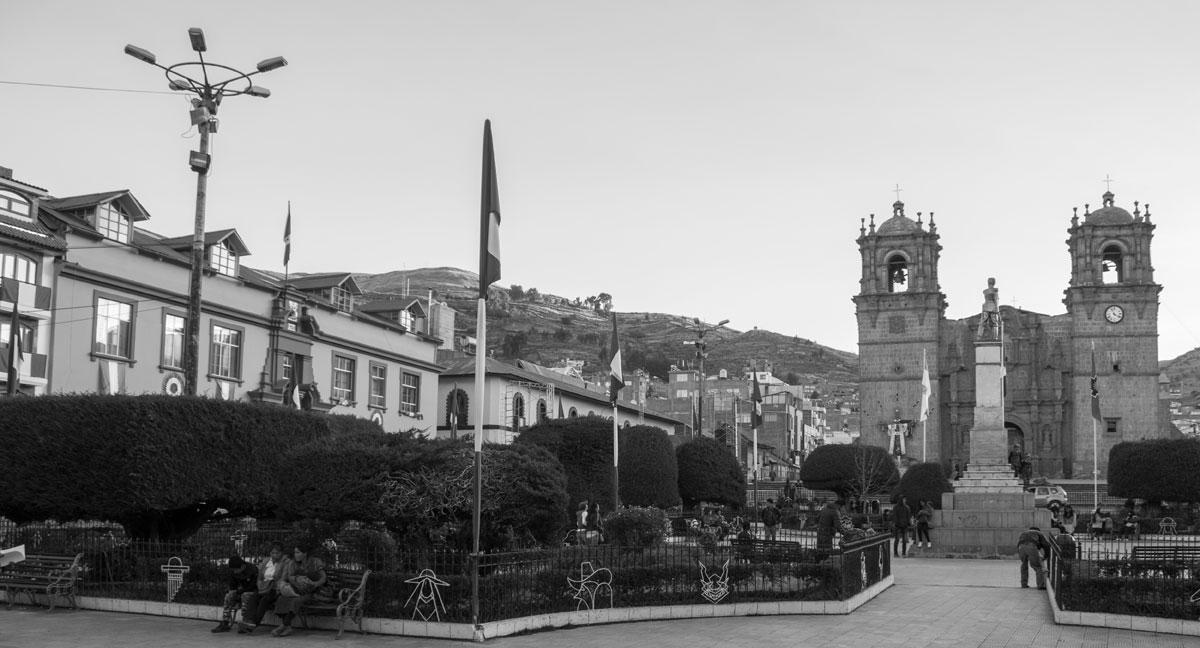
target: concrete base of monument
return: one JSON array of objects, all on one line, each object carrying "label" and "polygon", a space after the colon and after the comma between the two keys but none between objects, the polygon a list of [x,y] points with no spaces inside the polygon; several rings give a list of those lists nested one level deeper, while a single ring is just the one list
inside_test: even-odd
[{"label": "concrete base of monument", "polygon": [[1020,484],[1013,476],[1011,468],[1001,464],[971,465],[964,477],[955,483],[955,492],[942,494],[942,509],[934,514],[934,528],[931,532],[932,547],[917,547],[915,555],[934,557],[995,558],[1016,558],[1016,540],[1022,531],[1034,525],[1048,532],[1050,520],[1049,510],[1034,508],[1034,494],[1024,492]]}]

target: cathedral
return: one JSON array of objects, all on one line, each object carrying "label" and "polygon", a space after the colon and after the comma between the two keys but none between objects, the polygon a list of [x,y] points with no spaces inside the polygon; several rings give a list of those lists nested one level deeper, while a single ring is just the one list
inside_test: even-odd
[{"label": "cathedral", "polygon": [[[1010,447],[1018,443],[1033,463],[1034,473],[1053,478],[1091,479],[1095,454],[1100,476],[1105,477],[1109,450],[1118,442],[1166,436],[1158,398],[1158,295],[1162,287],[1154,282],[1151,255],[1152,224],[1148,205],[1130,212],[1114,204],[1114,194],[1106,192],[1101,208],[1072,216],[1067,232],[1071,282],[1064,289],[1065,314],[1048,315],[1002,305],[996,314],[982,311],[961,320],[946,319],[947,302],[938,281],[939,237],[931,211],[927,224],[905,215],[903,202],[894,202],[892,216],[876,227],[873,217],[860,225],[861,281],[855,301],[859,337],[861,442],[893,448],[902,429],[908,458],[950,464],[971,460],[970,439],[975,407],[975,343],[986,328],[997,325],[1002,344],[1004,421]],[[923,370],[928,369],[930,392],[926,417],[922,420]],[[1099,396],[1100,419],[1092,417],[1092,376]]]}]

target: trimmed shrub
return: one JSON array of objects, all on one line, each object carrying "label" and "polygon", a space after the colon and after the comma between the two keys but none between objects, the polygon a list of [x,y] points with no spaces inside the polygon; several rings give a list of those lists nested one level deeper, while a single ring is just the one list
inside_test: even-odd
[{"label": "trimmed shrub", "polygon": [[739,511],[745,503],[746,481],[737,457],[722,443],[710,437],[699,437],[679,446],[676,451],[679,478],[679,494],[685,507],[691,507],[703,501],[727,505]]},{"label": "trimmed shrub", "polygon": [[[900,497],[907,497],[911,507],[914,507],[922,500],[930,501],[935,509],[941,509],[941,494],[954,491],[939,463],[927,462],[912,465],[900,479],[899,483],[893,492],[892,502],[898,502]],[[913,513],[917,513],[915,507]]]},{"label": "trimmed shrub", "polygon": [[383,515],[379,505],[389,468],[391,451],[384,445],[382,435],[372,437],[324,438],[309,442],[286,453],[279,469],[278,514],[283,519],[318,519],[333,523],[349,520],[378,520]]},{"label": "trimmed shrub", "polygon": [[1159,439],[1118,443],[1110,450],[1108,468],[1108,491],[1110,496],[1143,499],[1155,501],[1200,501],[1200,480],[1195,480],[1195,475],[1200,474],[1200,440],[1190,439]]},{"label": "trimmed shrub", "polygon": [[658,508],[640,507],[628,507],[603,517],[603,525],[607,541],[613,544],[630,547],[644,547],[661,543],[667,532],[669,523],[665,513]]},{"label": "trimmed shrub", "polygon": [[680,504],[675,446],[664,431],[656,427],[639,425],[620,430],[619,471],[620,500],[623,505],[669,508]]},{"label": "trimmed shrub", "polygon": [[575,504],[584,500],[611,503],[613,490],[612,485],[612,421],[596,416],[545,420],[527,429],[517,438],[516,445],[535,445],[543,447],[558,459],[566,476],[569,501]]}]

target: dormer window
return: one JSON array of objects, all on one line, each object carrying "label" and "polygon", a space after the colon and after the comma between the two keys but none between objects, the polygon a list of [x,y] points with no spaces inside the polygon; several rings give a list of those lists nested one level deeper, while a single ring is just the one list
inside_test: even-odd
[{"label": "dormer window", "polygon": [[351,312],[353,308],[353,296],[351,292],[339,286],[333,286],[324,292],[323,296],[331,302],[339,311],[346,312]]},{"label": "dormer window", "polygon": [[397,313],[397,321],[403,326],[410,331],[414,329],[415,318],[412,312],[408,310],[402,310]]},{"label": "dormer window", "polygon": [[129,217],[116,203],[105,203],[97,206],[94,218],[94,225],[99,233],[107,239],[122,243],[129,243],[131,227]]},{"label": "dormer window", "polygon": [[236,277],[238,272],[238,256],[228,247],[226,242],[222,241],[209,247],[209,261],[210,267],[220,274],[230,277]]},{"label": "dormer window", "polygon": [[15,193],[7,191],[0,191],[0,214],[20,219],[20,220],[32,222],[32,214],[31,203],[19,195]]}]

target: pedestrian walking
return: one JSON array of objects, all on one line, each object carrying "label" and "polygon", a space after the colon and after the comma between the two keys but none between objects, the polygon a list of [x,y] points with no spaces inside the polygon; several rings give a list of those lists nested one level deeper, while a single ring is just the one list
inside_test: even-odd
[{"label": "pedestrian walking", "polygon": [[1017,544],[1018,554],[1020,558],[1020,583],[1022,588],[1028,588],[1028,572],[1031,567],[1035,570],[1038,590],[1046,590],[1046,585],[1042,557],[1048,546],[1044,537],[1037,526],[1031,526],[1019,536]]},{"label": "pedestrian walking", "polygon": [[818,515],[817,526],[817,551],[831,551],[833,547],[833,539],[838,530],[840,517],[839,505],[830,499],[825,505]]},{"label": "pedestrian walking", "polygon": [[760,518],[764,525],[765,531],[765,539],[771,541],[775,540],[781,516],[779,509],[775,506],[773,498],[767,498],[767,504],[760,513]]},{"label": "pedestrian walking", "polygon": [[896,557],[907,557],[908,535],[912,515],[907,503],[907,497],[901,497],[899,503],[894,506],[892,511],[893,519],[892,529],[893,541],[893,555]]}]

